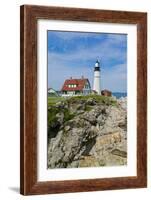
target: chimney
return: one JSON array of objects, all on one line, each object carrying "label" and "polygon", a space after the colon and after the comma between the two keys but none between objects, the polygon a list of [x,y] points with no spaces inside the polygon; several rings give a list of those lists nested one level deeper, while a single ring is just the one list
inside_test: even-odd
[{"label": "chimney", "polygon": [[84,78],[83,74],[81,78],[84,79]]},{"label": "chimney", "polygon": [[72,79],[72,77],[69,78]]}]

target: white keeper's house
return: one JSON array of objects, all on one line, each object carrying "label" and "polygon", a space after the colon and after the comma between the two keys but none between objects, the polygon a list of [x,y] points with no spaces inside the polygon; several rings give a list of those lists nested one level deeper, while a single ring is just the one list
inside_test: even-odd
[{"label": "white keeper's house", "polygon": [[71,77],[70,79],[66,79],[64,83],[61,92],[62,90],[62,96],[70,96],[87,95],[91,93],[91,86],[89,81],[86,77],[85,79],[82,75],[81,79],[76,79]]},{"label": "white keeper's house", "polygon": [[65,80],[61,90],[62,96],[76,96],[81,95],[96,94],[101,95],[101,91],[100,80],[101,76],[100,69],[100,62],[97,60],[95,63],[94,69],[93,82],[93,89],[92,91],[90,83],[88,79],[89,78],[84,78],[82,75],[81,79],[77,79],[70,77],[72,78],[68,79]]}]

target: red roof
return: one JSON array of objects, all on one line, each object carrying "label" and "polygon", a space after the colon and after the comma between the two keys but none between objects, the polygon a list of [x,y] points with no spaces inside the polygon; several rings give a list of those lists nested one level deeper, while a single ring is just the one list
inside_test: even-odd
[{"label": "red roof", "polygon": [[[66,79],[62,88],[62,91],[79,91],[83,90],[86,83],[87,82],[89,82],[89,80],[84,78],[80,79]],[[68,87],[68,85],[76,85],[76,87]]]}]

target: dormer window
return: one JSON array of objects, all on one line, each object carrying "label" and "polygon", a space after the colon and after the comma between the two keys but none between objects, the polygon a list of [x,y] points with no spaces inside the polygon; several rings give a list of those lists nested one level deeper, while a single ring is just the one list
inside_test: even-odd
[{"label": "dormer window", "polygon": [[78,86],[75,84],[71,84],[67,85],[69,88],[76,88]]}]

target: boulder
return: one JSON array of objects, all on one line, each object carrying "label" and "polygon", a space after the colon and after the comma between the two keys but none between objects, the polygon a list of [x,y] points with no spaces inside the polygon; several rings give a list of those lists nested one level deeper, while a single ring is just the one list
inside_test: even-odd
[{"label": "boulder", "polygon": [[49,138],[48,143],[48,168],[61,168],[84,167],[113,166],[126,165],[127,161],[127,117],[126,106],[127,100],[126,98],[117,100],[117,104],[116,105],[101,103],[93,98],[85,99],[87,100],[72,98],[71,102],[66,103],[62,104],[57,103],[56,107],[62,105],[62,109],[59,109],[58,113],[55,115],[56,121],[52,122],[57,124],[57,130],[54,125],[52,130],[56,130],[56,134]]},{"label": "boulder", "polygon": [[112,96],[112,92],[108,90],[102,90],[101,93],[101,95],[111,97]]}]

